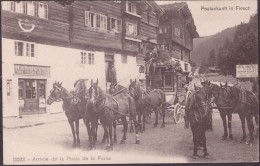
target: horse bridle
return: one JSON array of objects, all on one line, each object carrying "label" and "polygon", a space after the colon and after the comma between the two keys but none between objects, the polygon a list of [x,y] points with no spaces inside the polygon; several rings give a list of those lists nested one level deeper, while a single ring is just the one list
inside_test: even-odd
[{"label": "horse bridle", "polygon": [[[59,102],[63,100],[62,93],[62,91],[65,89],[63,87],[59,88],[60,87],[55,86],[55,89],[57,89],[59,93],[59,97],[55,98],[54,98],[50,96],[48,97],[55,102]],[[53,89],[53,91],[54,91],[54,90]]]}]

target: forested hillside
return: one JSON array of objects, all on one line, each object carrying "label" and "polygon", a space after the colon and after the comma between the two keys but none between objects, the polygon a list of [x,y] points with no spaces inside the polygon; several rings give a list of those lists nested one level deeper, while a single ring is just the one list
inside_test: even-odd
[{"label": "forested hillside", "polygon": [[236,30],[237,28],[237,26],[234,27],[226,29],[221,32],[214,35],[201,38],[194,39],[193,51],[192,52],[191,60],[197,64],[197,66],[200,66],[202,62],[202,60],[206,58],[207,59],[211,50],[213,49],[217,52],[214,53],[218,54],[218,49],[225,44],[224,43],[224,42],[226,38],[232,41]]},{"label": "forested hillside", "polygon": [[215,35],[203,38],[194,40],[194,50],[192,55],[192,59],[200,68],[200,73],[208,72],[209,67],[220,70],[221,74],[227,75],[231,75],[235,76],[236,72],[236,65],[241,64],[257,64],[258,62],[258,13],[250,17],[250,21],[247,23],[242,23],[235,27],[227,29]]}]

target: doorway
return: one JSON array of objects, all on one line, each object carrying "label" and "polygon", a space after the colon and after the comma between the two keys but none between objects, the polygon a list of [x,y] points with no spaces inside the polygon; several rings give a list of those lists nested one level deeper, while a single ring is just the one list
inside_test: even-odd
[{"label": "doorway", "polygon": [[111,80],[110,73],[109,73],[114,65],[114,55],[105,55],[105,67],[106,81],[106,89],[107,89],[109,88],[111,84]]},{"label": "doorway", "polygon": [[20,115],[31,114],[41,113],[45,113],[46,111],[46,80],[28,79],[18,79],[18,87],[19,107],[19,111]]}]

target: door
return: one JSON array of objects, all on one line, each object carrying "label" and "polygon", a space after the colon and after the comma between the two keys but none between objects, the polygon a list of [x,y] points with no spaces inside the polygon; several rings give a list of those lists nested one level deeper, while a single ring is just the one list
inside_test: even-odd
[{"label": "door", "polygon": [[39,107],[37,95],[38,91],[37,90],[37,81],[35,80],[29,79],[25,79],[25,96],[24,111],[26,114],[29,113],[35,113],[37,112]]},{"label": "door", "polygon": [[18,82],[18,87],[19,105],[19,109],[20,115],[33,114],[41,113],[45,113],[46,111],[46,80],[26,79],[19,79]]},{"label": "door", "polygon": [[164,82],[163,80],[164,84],[164,90],[169,91],[173,91],[174,89],[174,84],[173,73],[171,72],[165,72],[164,75]]},{"label": "door", "polygon": [[111,82],[111,78],[109,76],[109,72],[111,71],[112,67],[114,64],[114,55],[105,55],[105,67],[106,81],[106,88],[108,89],[110,86]]}]

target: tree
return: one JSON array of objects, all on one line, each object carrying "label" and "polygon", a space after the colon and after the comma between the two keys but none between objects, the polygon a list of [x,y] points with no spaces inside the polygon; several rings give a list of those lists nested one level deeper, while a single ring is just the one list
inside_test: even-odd
[{"label": "tree", "polygon": [[210,67],[214,67],[216,62],[215,63],[216,58],[215,51],[216,50],[212,49],[209,54],[208,61],[208,66]]}]

